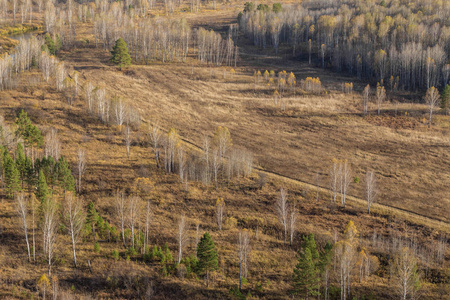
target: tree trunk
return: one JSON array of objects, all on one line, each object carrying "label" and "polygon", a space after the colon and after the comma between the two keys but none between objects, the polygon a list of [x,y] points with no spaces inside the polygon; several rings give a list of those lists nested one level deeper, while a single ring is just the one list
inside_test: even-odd
[{"label": "tree trunk", "polygon": [[75,268],[77,268],[76,252],[75,245],[75,241],[74,236],[72,231],[71,236],[72,240],[73,256]]}]

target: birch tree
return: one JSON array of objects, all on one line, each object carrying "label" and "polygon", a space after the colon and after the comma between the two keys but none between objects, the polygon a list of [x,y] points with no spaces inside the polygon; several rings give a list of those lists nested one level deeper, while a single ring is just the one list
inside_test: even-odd
[{"label": "birch tree", "polygon": [[37,261],[36,260],[36,252],[35,233],[36,224],[35,219],[36,213],[36,209],[38,206],[38,201],[34,193],[31,193],[30,198],[30,202],[32,218],[32,240],[33,258],[33,262]]},{"label": "birch tree", "polygon": [[70,235],[72,243],[72,249],[75,268],[77,268],[76,245],[79,241],[81,237],[81,233],[85,223],[86,217],[81,200],[76,197],[70,192],[66,192],[64,202],[64,209],[65,213],[64,216],[69,235]]},{"label": "birch tree", "polygon": [[25,239],[27,247],[28,257],[29,262],[31,262],[31,256],[30,245],[28,235],[28,207],[27,202],[25,196],[23,192],[16,194],[14,198],[15,199],[16,209],[17,213],[18,213],[21,220],[22,227],[24,231]]},{"label": "birch tree", "polygon": [[137,196],[130,196],[128,199],[128,217],[127,219],[129,228],[131,229],[132,241],[132,248],[135,249],[135,229],[138,222],[139,204],[140,198]]},{"label": "birch tree", "polygon": [[418,270],[417,264],[417,260],[413,252],[407,247],[403,247],[394,257],[391,263],[391,273],[393,281],[394,286],[398,294],[402,300],[410,299],[414,299],[414,295],[420,287],[420,276]]},{"label": "birch tree", "polygon": [[368,85],[364,88],[363,93],[363,110],[365,116],[367,113],[369,100],[370,92],[370,85]]},{"label": "birch tree", "polygon": [[368,206],[368,212],[370,215],[370,211],[371,205],[375,202],[377,195],[378,191],[377,186],[377,182],[376,177],[373,171],[369,171],[366,173],[365,192],[366,199]]},{"label": "birch tree", "polygon": [[431,124],[432,118],[433,109],[438,105],[440,99],[440,95],[438,90],[434,87],[432,87],[427,90],[425,97],[426,104],[428,105],[429,109],[429,128],[431,128]]},{"label": "birch tree", "polygon": [[351,168],[347,160],[343,160],[345,161],[341,161],[339,170],[340,174],[340,187],[341,199],[341,203],[345,208],[346,200],[346,196],[352,181]]},{"label": "birch tree", "polygon": [[287,235],[289,220],[289,213],[288,196],[287,191],[283,188],[280,189],[280,194],[276,202],[276,212],[278,217],[281,224],[284,229],[284,244],[286,244],[287,239]]},{"label": "birch tree", "polygon": [[335,265],[337,266],[340,286],[341,295],[341,299],[345,300],[349,297],[351,288],[351,278],[352,272],[357,261],[357,240],[358,232],[353,222],[349,221],[344,231],[344,238],[336,243],[334,247],[335,259]]},{"label": "birch tree", "polygon": [[124,247],[126,247],[125,236],[125,232],[126,212],[127,208],[126,201],[125,193],[122,191],[116,191],[116,193],[114,199],[114,204],[117,217],[118,216],[120,223],[121,232],[123,244]]},{"label": "birch tree", "polygon": [[181,263],[183,252],[188,242],[188,237],[186,219],[184,215],[185,214],[181,215],[180,219],[178,223],[177,239],[178,247],[178,264]]},{"label": "birch tree", "polygon": [[227,127],[225,127],[219,126],[216,131],[214,135],[214,140],[215,144],[218,148],[219,154],[222,159],[224,159],[227,152],[230,147],[231,147],[232,143],[230,132]]},{"label": "birch tree", "polygon": [[126,115],[126,106],[122,99],[122,98],[119,97],[115,99],[114,104],[114,110],[116,123],[119,127],[120,131],[122,130],[122,125],[124,124]]},{"label": "birch tree", "polygon": [[77,152],[77,161],[78,181],[78,193],[81,193],[82,187],[82,177],[86,169],[86,151],[83,149],[79,148]]},{"label": "birch tree", "polygon": [[53,159],[57,160],[60,158],[61,148],[61,143],[59,139],[57,131],[55,128],[50,128],[52,129],[48,132],[47,132],[44,138],[44,154],[47,158],[49,157],[53,157]]},{"label": "birch tree", "polygon": [[378,115],[380,115],[381,106],[386,97],[386,91],[384,87],[379,85],[380,86],[377,86],[376,94],[377,108]]},{"label": "birch tree", "polygon": [[145,230],[144,245],[144,249],[147,249],[149,244],[149,238],[150,226],[153,214],[152,213],[151,205],[150,200],[147,200],[146,206],[145,221]]},{"label": "birch tree", "polygon": [[222,227],[225,210],[225,203],[223,199],[219,197],[216,202],[216,217],[219,230],[222,230]]},{"label": "birch tree", "polygon": [[43,226],[44,254],[46,257],[48,265],[48,277],[51,278],[51,268],[56,248],[57,233],[58,225],[58,207],[56,202],[53,197],[49,197],[44,200],[42,209],[43,213]]},{"label": "birch tree", "polygon": [[152,144],[155,157],[155,161],[157,165],[158,169],[160,166],[159,153],[158,148],[161,141],[162,136],[162,132],[160,128],[159,123],[155,121],[155,122],[149,124],[149,135],[151,143]]},{"label": "birch tree", "polygon": [[248,274],[249,252],[250,254],[250,238],[248,232],[248,230],[244,229],[239,231],[238,247],[239,269],[239,288],[241,291],[242,285],[242,280],[243,278],[247,278]]},{"label": "birch tree", "polygon": [[220,156],[219,151],[218,149],[214,149],[212,153],[213,155],[213,169],[215,185],[217,186],[218,180],[218,174],[220,166]]}]

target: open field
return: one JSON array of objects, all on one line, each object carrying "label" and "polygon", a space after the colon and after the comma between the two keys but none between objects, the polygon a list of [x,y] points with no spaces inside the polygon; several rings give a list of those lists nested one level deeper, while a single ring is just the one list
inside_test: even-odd
[{"label": "open field", "polygon": [[[255,61],[245,61],[248,66],[236,69],[237,73],[233,78],[227,73],[227,78],[223,79],[223,69],[203,67],[189,63],[182,65],[153,64],[149,66],[135,66],[119,72],[108,64],[108,54],[101,49],[83,48],[65,56],[65,60],[87,80],[100,83],[135,106],[146,121],[157,116],[166,128],[175,127],[183,137],[197,145],[201,145],[203,136],[212,134],[217,126],[221,125],[230,128],[234,144],[244,146],[254,153],[257,161],[263,169],[314,184],[316,171],[320,173],[320,186],[328,187],[328,175],[332,158],[348,159],[358,177],[362,179],[367,170],[374,169],[380,180],[380,203],[405,209],[448,222],[450,213],[450,186],[442,183],[450,182],[449,153],[450,141],[450,117],[436,114],[433,127],[430,131],[423,120],[426,116],[426,107],[419,104],[398,104],[396,118],[394,104],[385,103],[381,116],[376,116],[372,106],[371,115],[365,118],[360,115],[360,96],[344,94],[336,90],[345,82],[349,82],[352,78],[340,77],[308,66],[304,63],[280,60],[277,65],[271,59],[266,64],[262,57]],[[308,76],[319,77],[329,94],[325,95],[287,95],[283,100],[287,105],[287,110],[283,112],[273,104],[273,89],[259,83],[254,91],[253,69],[269,69],[293,71],[298,80]],[[363,199],[363,185],[352,186],[351,194]],[[212,79],[211,71],[216,75]]]}]

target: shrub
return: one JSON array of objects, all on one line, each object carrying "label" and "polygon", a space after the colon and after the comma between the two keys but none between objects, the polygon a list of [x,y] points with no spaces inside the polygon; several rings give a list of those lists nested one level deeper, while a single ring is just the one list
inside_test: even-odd
[{"label": "shrub", "polygon": [[95,242],[94,247],[94,251],[97,253],[101,252],[100,251],[100,247],[98,242]]},{"label": "shrub", "polygon": [[115,260],[119,260],[119,252],[117,250],[113,250],[112,252],[112,256]]}]

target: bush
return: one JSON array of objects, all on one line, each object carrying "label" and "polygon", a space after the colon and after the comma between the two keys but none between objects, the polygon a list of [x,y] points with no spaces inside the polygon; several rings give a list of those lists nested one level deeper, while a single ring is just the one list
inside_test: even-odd
[{"label": "bush", "polygon": [[223,226],[227,229],[232,229],[236,227],[237,225],[237,219],[233,217],[230,217],[225,220],[225,226]]},{"label": "bush", "polygon": [[239,290],[238,286],[234,286],[230,288],[229,292],[230,296],[231,296],[235,299],[244,300],[246,299],[246,296],[242,294],[243,293]]},{"label": "bush", "polygon": [[112,256],[115,260],[119,260],[119,252],[117,250],[113,250],[112,252]]},{"label": "bush", "polygon": [[281,3],[274,3],[273,6],[272,11],[273,9],[273,12],[277,13],[282,11],[282,7]]},{"label": "bush", "polygon": [[196,271],[197,271],[198,259],[195,255],[190,255],[192,256],[186,257],[183,260],[182,258],[181,264],[183,264],[185,266],[186,270],[186,277],[190,278],[191,277],[194,275],[195,275]]},{"label": "bush", "polygon": [[98,242],[95,242],[94,247],[94,251],[97,253],[101,252],[100,251],[100,247]]},{"label": "bush", "polygon": [[263,285],[259,280],[255,285],[255,290],[260,293],[263,292]]},{"label": "bush", "polygon": [[129,247],[127,251],[127,255],[132,256],[136,255],[137,253],[134,247]]}]

